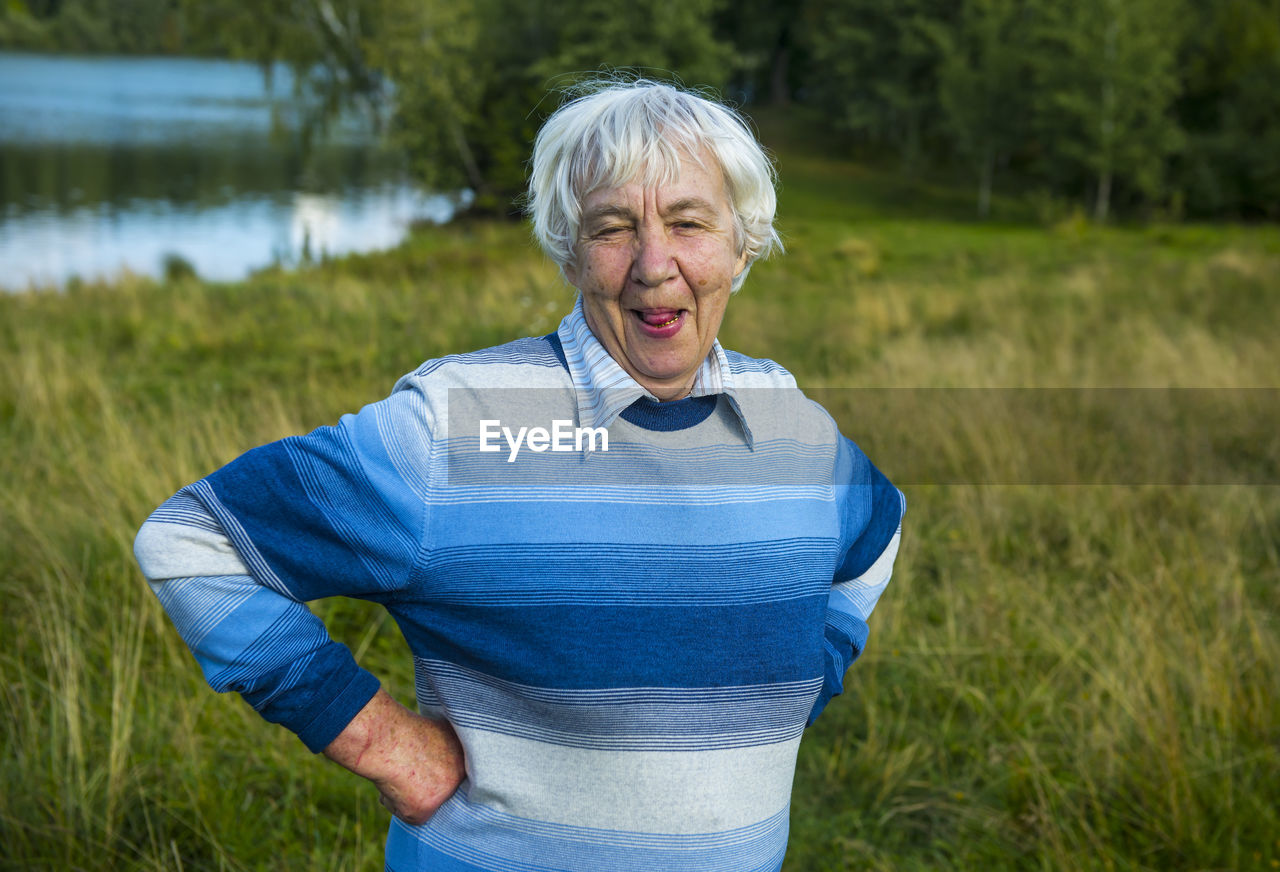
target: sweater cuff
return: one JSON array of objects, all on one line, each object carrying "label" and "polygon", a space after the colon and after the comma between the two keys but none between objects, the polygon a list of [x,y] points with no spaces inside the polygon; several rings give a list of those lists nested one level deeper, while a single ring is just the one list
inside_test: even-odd
[{"label": "sweater cuff", "polygon": [[851,614],[833,609],[828,609],[824,631],[824,677],[823,686],[808,718],[806,726],[811,726],[832,698],[842,693],[845,673],[861,653],[866,643],[869,631],[868,624]]},{"label": "sweater cuff", "polygon": [[317,714],[309,723],[297,730],[297,735],[312,753],[319,753],[333,741],[372,698],[380,687],[380,681],[368,671],[357,667],[347,682]]}]

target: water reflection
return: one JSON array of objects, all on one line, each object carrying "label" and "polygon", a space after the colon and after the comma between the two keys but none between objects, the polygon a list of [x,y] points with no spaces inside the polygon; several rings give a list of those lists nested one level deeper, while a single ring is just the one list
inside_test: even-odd
[{"label": "water reflection", "polygon": [[[269,71],[269,88],[260,67],[249,63],[189,58],[75,56],[0,52],[0,112],[6,141],[31,143],[84,142],[137,144],[197,140],[212,130],[267,135],[274,127],[295,128],[304,106],[292,100],[293,82],[287,67],[278,66]],[[348,128],[359,135],[360,125],[356,122]]]},{"label": "water reflection", "polygon": [[61,284],[71,277],[112,277],[123,271],[160,276],[166,258],[176,254],[189,263],[202,278],[235,281],[254,269],[274,263],[293,265],[310,258],[392,247],[400,241],[410,223],[417,220],[447,222],[459,203],[444,195],[423,195],[403,186],[355,190],[338,195],[318,195],[298,192],[285,196],[242,196],[224,204],[186,208],[163,200],[137,200],[123,209],[105,204],[76,208],[53,215],[34,213],[6,219],[0,226],[0,263],[4,263],[3,281],[11,287]]},{"label": "water reflection", "polygon": [[287,70],[276,70],[273,90],[266,89],[259,67],[236,62],[163,58],[77,58],[0,53],[0,288],[61,284],[73,276],[110,278],[123,270],[158,276],[168,255],[179,255],[207,279],[231,280],[274,262],[293,264],[310,257],[388,247],[397,243],[413,220],[447,221],[465,198],[422,194],[404,181],[401,159],[379,142],[367,120],[347,117],[311,148],[302,148],[299,117],[308,108],[293,97]]}]

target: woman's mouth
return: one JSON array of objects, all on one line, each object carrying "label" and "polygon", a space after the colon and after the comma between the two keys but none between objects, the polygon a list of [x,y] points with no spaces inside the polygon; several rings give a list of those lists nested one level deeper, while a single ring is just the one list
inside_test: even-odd
[{"label": "woman's mouth", "polygon": [[645,334],[655,338],[667,338],[678,332],[682,325],[686,310],[680,309],[661,308],[656,309],[632,310],[639,320],[642,330]]}]

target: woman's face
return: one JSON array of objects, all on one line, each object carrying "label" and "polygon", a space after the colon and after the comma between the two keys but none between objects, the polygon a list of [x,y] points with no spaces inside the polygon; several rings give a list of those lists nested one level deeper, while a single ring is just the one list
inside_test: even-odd
[{"label": "woman's face", "polygon": [[685,154],[680,161],[678,182],[647,188],[635,183],[592,191],[584,199],[575,265],[565,270],[567,278],[582,292],[587,323],[598,340],[625,371],[661,400],[681,399],[691,390],[695,375],[715,340],[730,294],[732,281],[746,265],[746,254],[737,254],[732,213],[722,173],[714,159],[704,153],[701,164]]}]

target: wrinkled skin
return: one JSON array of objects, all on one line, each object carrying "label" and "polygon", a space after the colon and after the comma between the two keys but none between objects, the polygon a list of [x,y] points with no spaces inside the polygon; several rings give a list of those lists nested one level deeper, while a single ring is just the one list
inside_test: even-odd
[{"label": "wrinkled skin", "polygon": [[611,356],[635,380],[661,400],[680,399],[689,393],[699,366],[711,349],[724,315],[734,279],[746,265],[746,253],[738,253],[732,210],[722,174],[714,159],[704,153],[700,162],[685,154],[681,161],[678,181],[648,188],[636,183],[591,191],[584,199],[580,234],[574,263],[564,269],[567,277],[582,293],[587,324]]},{"label": "wrinkled skin", "polygon": [[454,793],[465,777],[465,761],[462,746],[449,722],[430,719],[409,710],[381,689],[324,751],[328,758],[373,782],[380,792],[382,805],[409,824],[423,824]]}]

